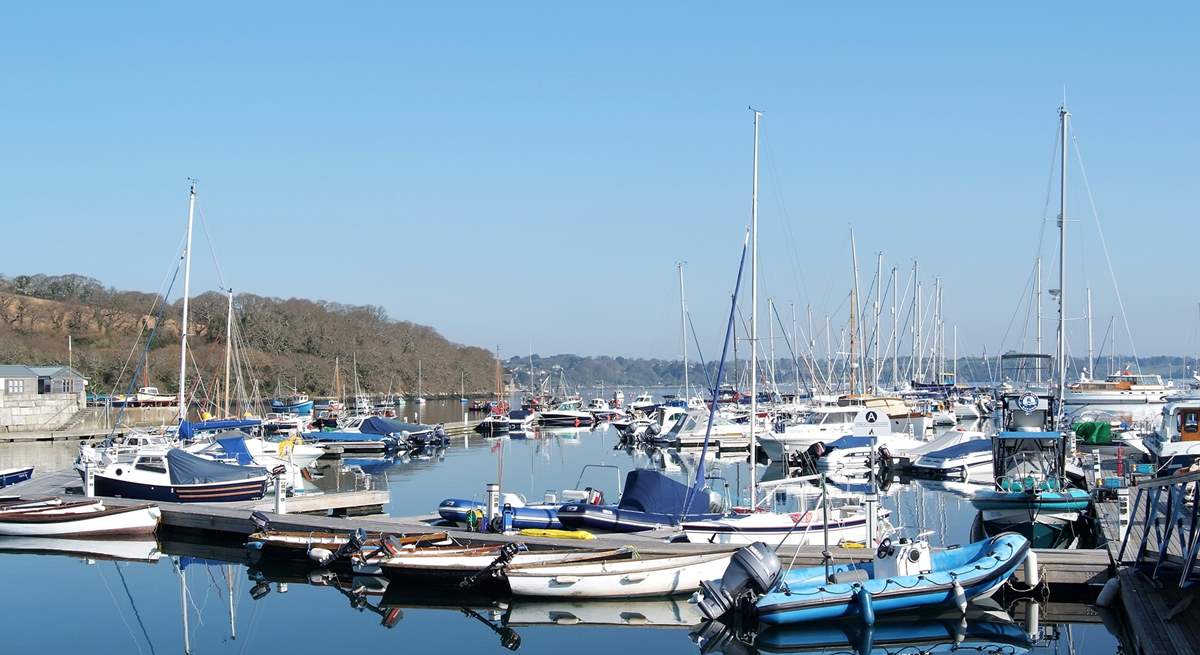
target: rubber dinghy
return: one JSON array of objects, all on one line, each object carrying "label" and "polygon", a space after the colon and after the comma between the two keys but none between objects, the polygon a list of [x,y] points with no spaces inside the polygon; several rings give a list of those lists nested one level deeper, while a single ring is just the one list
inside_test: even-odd
[{"label": "rubber dinghy", "polygon": [[783,573],[781,562],[771,548],[760,542],[738,550],[720,581],[705,581],[696,601],[707,618],[716,619],[733,610],[767,625],[783,625],[802,622],[854,618],[873,625],[876,615],[941,607],[965,612],[969,601],[990,596],[1004,584],[1022,563],[1036,568],[1037,564],[1026,537],[1013,533],[1007,533],[960,547],[934,550],[925,541],[883,540],[870,563],[800,568]]}]

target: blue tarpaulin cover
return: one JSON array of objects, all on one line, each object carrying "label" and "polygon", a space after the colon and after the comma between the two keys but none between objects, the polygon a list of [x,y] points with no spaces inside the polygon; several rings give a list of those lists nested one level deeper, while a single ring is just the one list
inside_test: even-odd
[{"label": "blue tarpaulin cover", "polygon": [[414,423],[409,423],[381,417],[370,417],[363,422],[359,429],[363,434],[387,435],[407,432],[412,433],[428,432],[434,430],[434,426]]},{"label": "blue tarpaulin cover", "polygon": [[679,514],[701,514],[709,511],[707,494],[693,492],[689,508],[681,512],[688,495],[689,487],[657,471],[641,469],[635,469],[628,473],[618,508],[639,511],[672,515]]},{"label": "blue tarpaulin cover", "polygon": [[172,485],[189,484],[201,484],[219,482],[227,482],[265,477],[267,473],[266,469],[254,466],[242,466],[217,462],[189,453],[180,449],[171,449],[166,456],[169,468],[169,475]]},{"label": "blue tarpaulin cover", "polygon": [[250,452],[249,452],[242,434],[237,432],[225,433],[217,437],[216,441],[220,444],[224,452],[230,457],[234,458],[239,465],[246,466],[256,463]]}]

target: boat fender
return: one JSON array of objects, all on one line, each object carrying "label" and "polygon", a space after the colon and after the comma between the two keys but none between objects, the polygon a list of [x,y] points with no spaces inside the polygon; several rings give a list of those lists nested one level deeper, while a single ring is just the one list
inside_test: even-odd
[{"label": "boat fender", "polygon": [[873,625],[875,621],[875,614],[871,594],[866,588],[860,586],[856,594],[856,600],[863,622],[867,625]]},{"label": "boat fender", "polygon": [[967,608],[967,600],[965,591],[957,579],[955,579],[953,585],[953,596],[954,602],[962,614],[965,615]]},{"label": "boat fender", "polygon": [[1112,577],[1104,585],[1097,598],[1096,605],[1100,607],[1110,607],[1116,599],[1120,591],[1120,582],[1118,577]]},{"label": "boat fender", "polygon": [[320,566],[326,566],[333,558],[333,553],[328,549],[317,547],[313,547],[308,550],[308,557]]},{"label": "boat fender", "polygon": [[1031,548],[1027,553],[1024,564],[1025,582],[1028,587],[1033,588],[1037,587],[1040,582],[1040,578],[1038,566],[1038,557]]}]

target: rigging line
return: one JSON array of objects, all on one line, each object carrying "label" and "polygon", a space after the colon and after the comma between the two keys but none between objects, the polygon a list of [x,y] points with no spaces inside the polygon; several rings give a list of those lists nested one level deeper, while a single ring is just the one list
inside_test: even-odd
[{"label": "rigging line", "polygon": [[111,599],[115,608],[117,609],[119,617],[127,629],[133,642],[139,653],[143,652],[139,642],[131,627],[126,619],[123,611],[121,610],[116,598],[111,589],[107,581],[99,567],[96,567],[96,571]]},{"label": "rigging line", "polygon": [[[1003,353],[1016,318],[1022,307],[1023,303],[1019,300],[1015,307],[1012,315],[1000,342],[999,350]],[[1033,295],[1032,288],[1034,284],[1035,271],[1031,270],[1025,284],[1023,285],[1022,298],[1028,297]],[[1026,315],[1028,317],[1028,308]],[[1026,293],[1030,294],[1027,297]]]},{"label": "rigging line", "polygon": [[[122,368],[114,382],[110,392],[110,396],[114,394],[119,384],[122,377],[134,355],[137,352],[141,337],[145,332],[145,322],[140,320],[139,333]],[[165,271],[162,279],[147,314],[153,315],[160,301],[166,302],[167,295],[162,293],[163,288],[167,283],[167,279],[171,274],[172,268],[169,263]],[[182,261],[182,257],[174,258],[176,274]],[[185,238],[184,236],[177,248],[178,251],[183,248]]]},{"label": "rigging line", "polygon": [[783,218],[782,224],[788,241],[789,249],[789,258],[797,287],[804,297],[811,297],[808,291],[806,279],[799,265],[799,261],[796,252],[796,239],[791,227],[792,219],[787,209],[787,204],[783,196],[783,188],[782,179],[775,164],[773,149],[769,141],[763,141],[763,152],[771,178],[776,183],[767,186],[772,189],[781,214]]},{"label": "rigging line", "polygon": [[705,377],[707,387],[712,387],[712,380],[708,370],[708,365],[702,352],[699,339],[697,335],[689,312],[685,312],[685,314],[696,348]]},{"label": "rigging line", "polygon": [[[792,356],[792,363],[796,370],[799,370],[800,366],[797,356],[788,337],[786,328],[784,326],[777,310],[777,306],[773,305],[771,307],[777,323],[780,327],[787,347],[789,352]],[[810,397],[813,395],[811,386],[805,377],[805,388],[808,392]],[[795,390],[798,394],[799,389]]]},{"label": "rigging line", "polygon": [[1130,347],[1134,357],[1134,363],[1140,375],[1141,372],[1140,361],[1129,323],[1123,299],[1115,273],[1107,244],[1084,164],[1081,150],[1078,144],[1077,138],[1072,138],[1082,179],[1096,226],[1110,277],[1112,282],[1115,294],[1129,341]]},{"label": "rigging line", "polygon": [[211,238],[205,218],[203,208],[198,202],[197,208],[200,219],[201,226],[204,233],[217,274],[219,286],[224,290],[230,290],[224,281],[223,273],[216,255],[216,251]]},{"label": "rigging line", "polygon": [[[162,322],[162,318],[167,306],[166,300],[169,296],[179,272],[179,268],[177,267],[166,292],[163,297],[164,301],[159,305],[159,313],[155,318],[154,327],[147,337],[143,353],[127,387],[127,396],[132,393],[137,383],[137,377],[148,363],[149,352],[158,329]],[[109,441],[113,437],[128,406],[128,403],[124,403],[114,419],[112,428],[105,439]],[[180,393],[185,393],[181,388]]]},{"label": "rigging line", "polygon": [[[113,561],[114,566],[117,570],[121,580],[125,592],[143,635],[146,640],[151,653],[155,653],[154,645],[150,638],[130,591],[125,577],[118,562]],[[141,652],[140,646],[138,651]]]}]

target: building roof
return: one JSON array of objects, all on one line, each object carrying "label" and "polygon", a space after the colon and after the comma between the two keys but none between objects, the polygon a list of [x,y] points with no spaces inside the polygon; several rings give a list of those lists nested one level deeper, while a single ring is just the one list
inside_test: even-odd
[{"label": "building roof", "polygon": [[27,367],[39,377],[64,377],[71,376],[82,379],[87,379],[77,371],[70,367],[60,365],[44,366]]},{"label": "building roof", "polygon": [[74,369],[70,367],[60,365],[32,367],[16,364],[0,364],[0,378],[27,378],[50,377],[66,377],[70,376],[86,380],[84,376]]},{"label": "building roof", "polygon": [[33,371],[30,367],[22,365],[0,364],[0,377],[7,378],[34,378],[39,377],[37,373]]}]

